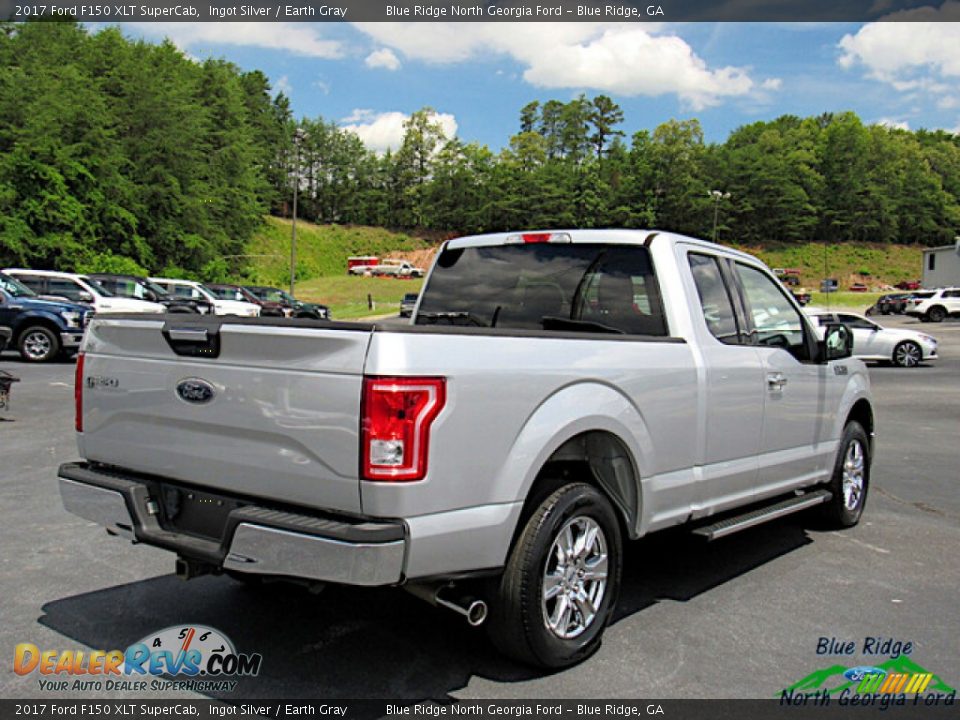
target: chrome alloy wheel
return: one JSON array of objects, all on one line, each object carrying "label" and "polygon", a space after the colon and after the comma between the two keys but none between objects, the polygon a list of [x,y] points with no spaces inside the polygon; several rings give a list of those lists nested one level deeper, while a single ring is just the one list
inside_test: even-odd
[{"label": "chrome alloy wheel", "polygon": [[604,597],[607,584],[608,566],[607,540],[601,526],[591,517],[581,516],[569,520],[559,532],[553,542],[545,564],[542,587],[542,610],[545,626],[560,639],[572,639],[584,632],[594,621]]},{"label": "chrome alloy wheel", "polygon": [[52,347],[50,339],[45,333],[37,331],[32,331],[27,334],[23,340],[23,351],[30,359],[35,360],[43,359],[51,353]]},{"label": "chrome alloy wheel", "polygon": [[903,343],[896,348],[895,353],[895,363],[902,367],[915,367],[921,361],[921,352],[918,346],[912,343]]},{"label": "chrome alloy wheel", "polygon": [[847,448],[842,471],[842,490],[845,508],[849,510],[855,510],[861,502],[864,487],[865,465],[865,457],[863,445],[859,439],[852,439]]}]

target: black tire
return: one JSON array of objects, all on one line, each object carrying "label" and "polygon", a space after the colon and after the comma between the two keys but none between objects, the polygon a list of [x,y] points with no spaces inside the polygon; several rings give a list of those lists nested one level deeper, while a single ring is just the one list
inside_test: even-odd
[{"label": "black tire", "polygon": [[909,368],[916,367],[922,360],[922,350],[918,344],[912,341],[903,341],[894,348],[891,358],[893,364],[899,367]]},{"label": "black tire", "polygon": [[225,569],[224,573],[232,580],[242,586],[251,590],[259,591],[263,589],[266,584],[263,579],[263,576],[257,574],[238,572]]},{"label": "black tire", "polygon": [[927,318],[932,322],[938,323],[943,321],[946,317],[946,313],[944,308],[939,306],[933,306],[927,313]]},{"label": "black tire", "polygon": [[[622,543],[618,521],[612,505],[595,487],[582,483],[563,485],[543,500],[528,518],[512,549],[503,575],[494,583],[491,598],[491,611],[487,626],[491,640],[501,652],[521,662],[547,668],[561,668],[580,662],[599,648],[604,630],[612,617],[619,591],[622,571]],[[568,565],[568,571],[565,575],[559,566],[555,543],[563,542],[560,535],[569,526],[573,540],[585,538],[588,530],[598,529],[594,541]],[[586,595],[599,600],[591,620],[569,598],[576,582]],[[600,569],[601,550],[606,550],[606,582],[601,590],[599,580],[592,581],[584,576],[589,568]],[[548,627],[548,615],[554,615],[572,634],[565,639]],[[544,584],[551,566],[557,592],[551,599],[543,599]],[[574,618],[580,618],[579,630]],[[593,607],[585,602],[580,607]]]},{"label": "black tire", "polygon": [[43,325],[36,325],[23,329],[18,338],[18,348],[23,361],[40,363],[53,361],[59,354],[61,350],[61,342],[58,334]]},{"label": "black tire", "polygon": [[[835,463],[833,475],[827,487],[832,493],[832,498],[827,502],[817,507],[820,520],[830,529],[839,529],[851,527],[858,523],[862,514],[868,494],[870,479],[870,466],[871,460],[869,439],[863,427],[857,421],[851,421],[845,427]],[[856,444],[859,448],[862,468],[860,490],[856,493],[850,492],[856,495],[855,501],[848,501],[844,491],[845,466],[851,459],[851,447]],[[856,463],[851,462],[851,471]]]}]

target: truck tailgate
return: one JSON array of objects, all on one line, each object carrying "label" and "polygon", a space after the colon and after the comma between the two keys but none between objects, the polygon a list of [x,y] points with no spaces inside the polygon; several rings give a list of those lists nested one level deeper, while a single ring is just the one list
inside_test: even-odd
[{"label": "truck tailgate", "polygon": [[[362,375],[371,326],[300,323],[271,324],[260,321],[167,319],[98,319],[90,326],[85,346],[83,393],[83,432],[78,435],[81,453],[90,460],[240,495],[269,498],[274,501],[351,512],[359,512],[358,439]],[[215,357],[177,355],[166,335],[182,337],[205,330],[220,343]]]}]

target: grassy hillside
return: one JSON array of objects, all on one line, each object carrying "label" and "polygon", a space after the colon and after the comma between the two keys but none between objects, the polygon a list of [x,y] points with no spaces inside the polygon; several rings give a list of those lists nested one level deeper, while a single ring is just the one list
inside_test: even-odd
[{"label": "grassy hillside", "polygon": [[[422,281],[350,277],[346,275],[346,258],[351,255],[404,256],[425,267],[430,264],[433,244],[425,239],[374,227],[319,225],[298,221],[297,295],[303,299],[330,304],[336,318],[342,319],[384,314],[395,310],[404,293],[419,291]],[[903,280],[920,278],[922,250],[917,246],[859,244],[827,245],[807,243],[799,245],[733,246],[758,257],[771,267],[800,269],[802,285],[814,292],[814,303],[819,306],[840,306],[863,309],[875,300],[877,293],[838,293],[822,297],[817,291],[823,277],[837,278],[843,291],[853,282],[862,282],[876,290]],[[246,274],[253,281],[285,287],[289,284],[289,261],[291,226],[290,220],[267,217],[263,228],[248,246],[247,251],[251,256]],[[368,307],[368,294],[375,307]]]},{"label": "grassy hillside", "polygon": [[[352,255],[374,255],[382,257],[397,253],[423,249],[428,244],[421,239],[379,228],[353,226],[319,225],[297,220],[297,279],[304,281],[320,277],[346,275],[346,258]],[[291,220],[267,217],[263,228],[248,245],[246,251],[251,257],[247,275],[254,281],[266,284],[287,285],[289,280]]]},{"label": "grassy hillside", "polygon": [[807,243],[799,245],[781,246],[774,245],[749,247],[732,245],[736,248],[757,256],[772,268],[795,268],[801,270],[801,284],[812,290],[818,289],[821,280],[826,277],[839,279],[841,289],[847,289],[852,282],[862,282],[872,288],[884,285],[894,285],[900,281],[919,279],[922,273],[922,248],[917,246],[870,244],[844,244],[826,245],[814,243]]},{"label": "grassy hillside", "polygon": [[[390,278],[364,277],[348,276],[344,274],[340,276],[318,278],[297,284],[297,297],[308,301],[321,302],[329,306],[335,319],[349,319],[383,315],[398,312],[400,301],[405,293],[418,293],[423,283],[422,279],[401,280]],[[368,295],[374,306],[369,308]]]},{"label": "grassy hillside", "polygon": [[[419,291],[423,280],[397,280],[389,278],[350,277],[346,273],[346,258],[352,255],[373,255],[381,257],[416,254],[429,248],[429,243],[422,239],[380,228],[330,225],[319,225],[297,220],[297,280],[296,293],[299,299],[327,304],[336,319],[349,319],[396,312],[404,293]],[[250,256],[246,275],[250,282],[288,287],[291,221],[268,216],[263,228],[248,245],[246,251]],[[369,308],[368,295],[374,306]]]}]

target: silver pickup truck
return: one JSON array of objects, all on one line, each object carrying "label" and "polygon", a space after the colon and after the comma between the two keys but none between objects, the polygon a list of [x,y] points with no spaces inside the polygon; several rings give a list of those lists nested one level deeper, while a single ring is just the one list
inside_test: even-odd
[{"label": "silver pickup truck", "polygon": [[851,333],[842,324],[825,328],[822,341],[779,281],[756,258],[713,244],[662,232],[577,230],[468,237],[447,242],[439,252],[409,324],[353,323],[271,318],[113,316],[96,318],[89,328],[76,373],[77,438],[82,461],[59,468],[62,499],[67,510],[106,527],[109,533],[175,552],[181,577],[217,572],[254,582],[280,578],[315,584],[394,585],[486,625],[496,646],[524,662],[555,668],[577,662],[596,649],[617,601],[625,542],[682,523],[708,541],[808,507],[835,528],[858,522],[868,489],[875,423],[864,364],[850,357]]}]

